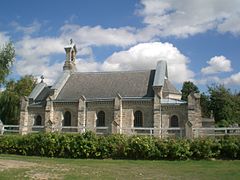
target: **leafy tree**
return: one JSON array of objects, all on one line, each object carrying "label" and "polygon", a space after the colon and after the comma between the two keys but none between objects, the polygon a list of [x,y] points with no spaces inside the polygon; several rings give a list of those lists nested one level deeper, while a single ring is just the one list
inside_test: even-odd
[{"label": "leafy tree", "polygon": [[187,81],[183,83],[183,86],[181,91],[182,93],[182,98],[180,99],[187,101],[187,98],[190,93],[193,92],[199,93],[199,89],[198,88],[194,83],[190,81]]},{"label": "leafy tree", "polygon": [[0,118],[3,122],[5,124],[18,124],[20,117],[20,98],[23,96],[28,96],[36,84],[36,79],[32,76],[28,75],[21,78],[21,79],[16,82],[12,80],[6,83],[6,88],[0,95]]},{"label": "leafy tree", "polygon": [[204,93],[201,93],[200,103],[201,107],[202,117],[210,118],[209,117],[211,116],[210,101],[209,96]]},{"label": "leafy tree", "polygon": [[13,63],[15,56],[15,50],[13,45],[12,42],[9,42],[0,49],[0,87],[1,85],[1,84],[5,83],[6,76],[10,74],[10,69]]},{"label": "leafy tree", "polygon": [[239,98],[231,93],[230,89],[226,89],[223,85],[213,85],[212,87],[208,87],[208,91],[210,95],[210,109],[214,110],[213,111],[213,113],[216,123],[220,126],[228,126],[232,124],[237,122],[239,120],[240,108]]}]

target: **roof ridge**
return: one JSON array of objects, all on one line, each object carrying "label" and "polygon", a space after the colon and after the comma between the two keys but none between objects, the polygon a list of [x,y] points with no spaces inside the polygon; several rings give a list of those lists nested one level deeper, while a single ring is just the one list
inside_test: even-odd
[{"label": "roof ridge", "polygon": [[71,74],[103,74],[118,73],[129,73],[144,72],[150,72],[156,69],[150,69],[148,70],[136,70],[126,71],[128,70],[124,71],[102,71],[88,72],[74,72]]}]

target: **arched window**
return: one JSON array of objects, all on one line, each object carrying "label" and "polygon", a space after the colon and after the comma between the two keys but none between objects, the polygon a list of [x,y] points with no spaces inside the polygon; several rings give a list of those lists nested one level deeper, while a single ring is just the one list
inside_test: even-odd
[{"label": "arched window", "polygon": [[96,126],[99,127],[104,127],[105,125],[105,113],[102,111],[101,111],[97,113],[97,119]]},{"label": "arched window", "polygon": [[170,120],[170,127],[179,127],[178,117],[175,115],[173,115]]},{"label": "arched window", "polygon": [[33,125],[40,126],[42,125],[42,117],[39,115],[38,115],[35,120],[35,124]]},{"label": "arched window", "polygon": [[67,110],[64,114],[63,126],[71,126],[71,113],[68,111]]},{"label": "arched window", "polygon": [[136,111],[134,114],[134,127],[143,127],[143,116],[141,111]]}]

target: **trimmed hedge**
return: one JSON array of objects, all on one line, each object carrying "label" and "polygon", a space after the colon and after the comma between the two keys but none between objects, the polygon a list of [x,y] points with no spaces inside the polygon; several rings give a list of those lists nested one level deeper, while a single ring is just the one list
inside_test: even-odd
[{"label": "trimmed hedge", "polygon": [[162,159],[173,160],[200,159],[209,159],[213,158],[220,159],[240,159],[240,137],[231,137],[227,136],[219,138],[202,138],[190,140],[188,139],[161,139],[149,136],[127,136],[118,134],[106,136],[98,136],[90,131],[82,134],[70,134],[48,133],[42,133],[30,134],[22,136],[16,135],[12,135],[0,136],[0,153],[9,154],[13,154],[35,156],[57,157],[68,158],[97,158],[102,159],[106,158],[121,159],[139,159],[158,160]]}]

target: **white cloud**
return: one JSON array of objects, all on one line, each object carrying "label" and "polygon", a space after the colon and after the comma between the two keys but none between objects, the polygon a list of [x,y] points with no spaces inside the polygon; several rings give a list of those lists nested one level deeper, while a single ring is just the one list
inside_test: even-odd
[{"label": "white cloud", "polygon": [[78,64],[79,71],[115,71],[124,70],[122,71],[131,70],[154,69],[156,68],[157,61],[161,60],[165,60],[168,62],[168,66],[169,76],[172,81],[178,83],[191,79],[195,74],[190,70],[189,70],[187,65],[188,63],[187,57],[186,57],[175,47],[169,43],[154,42],[152,43],[142,43],[132,47],[125,51],[116,52],[105,60],[103,63],[95,62],[96,61],[89,62],[81,60]]},{"label": "white cloud", "polygon": [[22,32],[26,35],[30,35],[40,30],[41,26],[42,26],[39,22],[35,20],[32,24],[25,26],[20,25],[18,22],[14,21],[10,24],[15,28],[16,31],[21,32]]},{"label": "white cloud", "polygon": [[109,45],[120,46],[122,47],[134,44],[137,42],[135,35],[137,29],[129,27],[113,28],[103,28],[100,26],[91,27],[87,26],[82,26],[71,24],[67,24],[63,26],[62,25],[61,30],[62,34],[61,35],[62,38],[67,39],[73,38],[77,44],[80,44],[84,46],[90,46],[95,45],[93,46]]},{"label": "white cloud", "polygon": [[52,54],[60,53],[64,53],[64,48],[63,50],[64,45],[66,45],[64,41],[61,39],[60,38],[44,37],[34,38],[26,37],[16,43],[16,51],[17,55],[19,55],[23,57],[30,56],[34,55],[34,56],[38,57],[39,56],[44,56]]},{"label": "white cloud", "polygon": [[[30,74],[39,77],[42,75],[46,76],[45,77],[45,81],[51,84],[53,83],[61,71],[62,71],[64,55],[64,42],[60,38],[56,38],[46,37],[38,38],[24,37],[23,39],[17,42],[15,46],[16,50],[17,60],[14,66],[17,72],[20,76],[28,75]],[[59,62],[53,55],[57,55],[58,54],[62,54],[62,61]]]},{"label": "white cloud", "polygon": [[50,59],[49,59],[46,57],[33,57],[32,55],[32,59],[23,59],[19,61],[16,62],[15,67],[18,74],[22,76],[31,74],[32,75],[38,78],[42,75],[44,75],[45,79],[45,83],[46,82],[49,84],[53,84],[53,83],[57,78],[62,70],[63,66],[63,62],[59,63],[56,62],[52,64],[50,64]]},{"label": "white cloud", "polygon": [[231,61],[226,58],[227,57],[221,56],[216,56],[212,58],[208,61],[206,62],[210,65],[206,67],[201,69],[201,72],[204,74],[212,74],[222,72],[228,72],[232,71],[231,65]]},{"label": "white cloud", "polygon": [[3,32],[0,32],[0,49],[1,47],[1,46],[8,42],[10,38],[9,37],[7,34],[8,33]]},{"label": "white cloud", "polygon": [[226,19],[223,23],[218,25],[218,31],[223,33],[228,32],[229,32],[235,35],[240,35],[240,23],[236,23],[240,21],[240,12],[239,12],[231,15],[228,16],[230,17]]},{"label": "white cloud", "polygon": [[202,79],[195,80],[194,82],[197,84],[205,85],[209,84],[218,83],[216,84],[232,85],[239,85],[240,83],[240,72],[233,74],[228,77],[221,77],[221,78],[217,76],[207,76]]},{"label": "white cloud", "polygon": [[89,61],[82,59],[77,59],[76,62],[77,70],[80,72],[93,72],[102,71],[102,65],[100,62],[92,61],[94,60],[90,61]]},{"label": "white cloud", "polygon": [[226,78],[223,80],[224,84],[231,85],[239,85],[240,83],[240,72],[239,72],[235,74],[234,74],[227,78]]},{"label": "white cloud", "polygon": [[239,11],[240,4],[240,0],[231,0],[231,3],[227,0],[183,0],[179,1],[165,0],[141,0],[142,7],[137,10],[139,15],[143,16],[143,22],[148,26],[153,27],[160,30],[158,36],[169,36],[186,37],[190,35],[194,35],[198,33],[202,33],[212,29],[215,29],[220,32],[229,32],[235,34],[240,34],[240,28],[239,24],[240,18],[240,9]]}]

